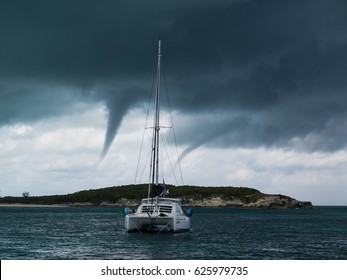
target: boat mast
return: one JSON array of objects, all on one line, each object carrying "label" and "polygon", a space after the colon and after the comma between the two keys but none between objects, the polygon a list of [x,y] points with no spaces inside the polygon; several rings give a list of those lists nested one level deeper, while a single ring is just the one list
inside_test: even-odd
[{"label": "boat mast", "polygon": [[157,65],[156,88],[156,95],[155,110],[154,129],[153,136],[152,151],[153,155],[152,160],[153,160],[152,165],[153,170],[152,171],[152,186],[156,185],[157,187],[159,183],[159,145],[160,141],[159,136],[160,126],[159,122],[160,116],[160,87],[161,71],[160,67],[161,61],[161,40],[159,37],[158,48],[158,60]]}]

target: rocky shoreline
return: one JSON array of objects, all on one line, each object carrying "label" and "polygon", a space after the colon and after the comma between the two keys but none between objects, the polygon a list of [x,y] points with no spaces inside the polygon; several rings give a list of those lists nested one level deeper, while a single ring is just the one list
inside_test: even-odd
[{"label": "rocky shoreline", "polygon": [[[313,208],[312,203],[307,201],[301,201],[293,200],[289,201],[275,196],[276,197],[260,199],[256,202],[248,203],[242,203],[239,199],[233,200],[225,200],[219,197],[214,197],[209,199],[195,200],[183,200],[183,204],[185,207],[212,208],[256,208],[279,209],[288,209],[299,208],[308,209]],[[0,207],[136,207],[140,204],[140,200],[136,199],[121,199],[120,201],[115,203],[103,202],[99,204],[94,204],[90,202],[80,203],[81,202],[49,205],[50,204],[36,204],[14,203],[0,203]]]},{"label": "rocky shoreline", "polygon": [[[198,199],[190,198],[183,198],[182,202],[185,207],[220,208],[252,208],[285,209],[295,209],[299,208],[308,209],[313,208],[312,202],[306,201],[299,201],[295,199],[288,197],[280,195],[266,195],[253,202],[248,202],[250,203],[242,202],[239,198],[231,199],[225,199],[220,196],[216,196]],[[141,200],[137,199],[129,199],[122,198],[118,202],[114,203],[102,202],[97,206],[112,207],[136,207],[140,204]],[[93,203],[73,203],[69,206],[93,206]]]},{"label": "rocky shoreline", "polygon": [[197,200],[188,200],[186,204],[190,205],[192,207],[220,207],[243,208],[269,208],[274,209],[274,208],[278,209],[297,208],[312,208],[313,206],[311,202],[305,201],[299,201],[292,198],[280,195],[266,195],[253,202],[242,202],[239,198],[231,199],[224,199],[219,196],[212,197],[207,199]]}]

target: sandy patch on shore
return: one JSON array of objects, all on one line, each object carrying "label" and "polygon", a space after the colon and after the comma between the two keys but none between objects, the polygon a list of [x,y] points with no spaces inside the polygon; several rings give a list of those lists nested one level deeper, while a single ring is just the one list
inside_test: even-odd
[{"label": "sandy patch on shore", "polygon": [[47,205],[31,204],[15,203],[0,203],[0,207],[69,207],[66,205],[61,205],[57,204]]}]

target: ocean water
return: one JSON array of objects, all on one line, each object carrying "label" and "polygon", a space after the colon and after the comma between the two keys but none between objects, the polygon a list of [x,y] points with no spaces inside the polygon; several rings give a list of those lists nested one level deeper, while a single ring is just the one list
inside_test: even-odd
[{"label": "ocean water", "polygon": [[37,260],[48,259],[91,259],[95,260],[112,259],[253,259],[261,260],[266,259],[307,259],[311,260],[324,259],[347,259],[347,207],[316,207],[312,209],[292,209],[280,210],[258,209],[227,209],[195,208],[191,223],[191,231],[184,233],[126,233],[124,229],[124,218],[121,208],[85,208],[63,207],[0,207],[0,259],[33,259]]}]

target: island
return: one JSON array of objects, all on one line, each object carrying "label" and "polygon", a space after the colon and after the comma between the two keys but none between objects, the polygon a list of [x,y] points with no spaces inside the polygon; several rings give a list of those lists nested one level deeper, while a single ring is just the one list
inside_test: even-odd
[{"label": "island", "polygon": [[[285,195],[277,194],[265,194],[253,188],[243,187],[229,187],[231,186],[220,187],[178,186],[168,185],[167,188],[170,197],[180,197],[184,206],[189,207],[221,207],[244,208],[268,208],[272,209],[303,208],[313,208],[312,202],[307,201],[300,201]],[[97,189],[84,190],[70,194],[60,195],[39,196],[5,197],[0,198],[0,205],[39,205],[81,206],[126,207],[135,207],[140,204],[141,199],[147,197],[148,185],[142,184],[137,185],[128,185],[108,187]]]}]

